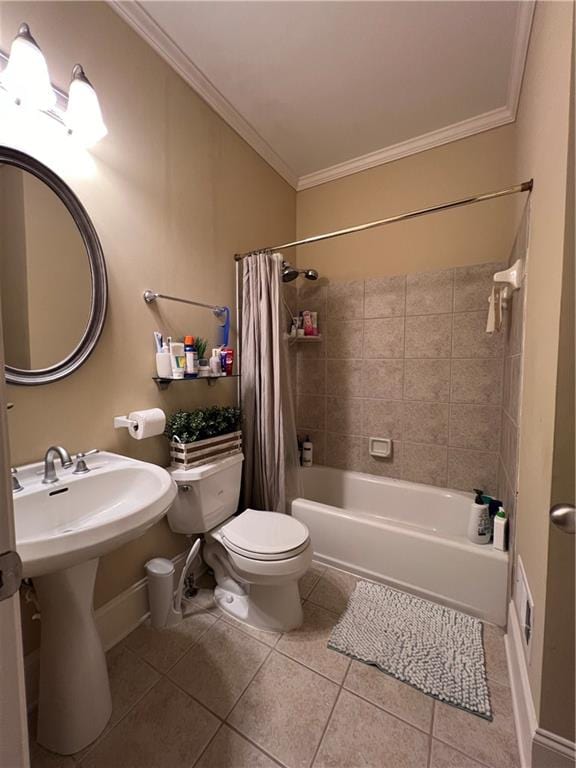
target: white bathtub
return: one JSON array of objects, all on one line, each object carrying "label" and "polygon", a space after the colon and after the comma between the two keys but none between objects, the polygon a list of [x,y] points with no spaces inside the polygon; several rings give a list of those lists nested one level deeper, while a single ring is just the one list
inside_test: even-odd
[{"label": "white bathtub", "polygon": [[501,626],[506,624],[507,554],[493,549],[492,545],[474,545],[467,539],[466,532],[472,495],[403,481],[382,478],[367,474],[318,466],[302,470],[303,497],[292,501],[292,514],[308,526],[317,560],[371,579],[389,584],[464,611]]}]

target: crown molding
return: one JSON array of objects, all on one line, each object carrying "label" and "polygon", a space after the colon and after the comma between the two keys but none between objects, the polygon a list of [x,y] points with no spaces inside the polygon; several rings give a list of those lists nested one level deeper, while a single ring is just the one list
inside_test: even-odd
[{"label": "crown molding", "polygon": [[440,146],[515,121],[515,114],[506,106],[460,122],[384,148],[376,151],[301,177],[299,179],[297,189],[299,191],[347,176]]},{"label": "crown molding", "polygon": [[138,2],[129,0],[109,0],[109,5],[184,79],[213,110],[255,150],[268,164],[294,188],[297,188],[298,176],[248,122],[243,117],[170,37],[159,26]]},{"label": "crown molding", "polygon": [[536,0],[520,0],[513,45],[506,104],[499,108],[408,140],[375,151],[300,177],[220,92],[173,40],[168,36],[137,0],[108,0],[109,4],[198,94],[236,132],[283,178],[295,189],[299,191],[347,176],[489,130],[515,121],[519,102],[532,23]]}]

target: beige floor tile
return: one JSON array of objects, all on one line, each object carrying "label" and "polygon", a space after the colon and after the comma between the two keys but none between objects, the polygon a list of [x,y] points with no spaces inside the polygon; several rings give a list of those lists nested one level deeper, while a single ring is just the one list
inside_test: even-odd
[{"label": "beige floor tile", "polygon": [[505,685],[509,685],[509,679],[504,637],[504,631],[499,627],[485,623],[483,626],[483,637],[488,678],[495,680]]},{"label": "beige floor tile", "polygon": [[443,743],[433,739],[432,743],[431,754],[430,768],[481,768],[481,764],[471,758]]},{"label": "beige floor tile", "polygon": [[328,640],[337,618],[335,614],[307,601],[303,606],[304,616],[304,623],[300,628],[289,633],[284,634],[278,643],[276,649],[340,684],[343,680],[350,662],[347,657],[327,647]]},{"label": "beige floor tile", "polygon": [[434,736],[493,768],[516,768],[519,764],[510,689],[491,680],[489,685],[494,719],[491,722],[446,704],[436,702],[433,732]]},{"label": "beige floor tile", "polygon": [[315,585],[326,570],[326,567],[317,563],[313,563],[309,570],[306,573],[299,581],[299,589],[302,599],[306,599]]},{"label": "beige floor tile", "polygon": [[193,768],[277,768],[278,764],[241,736],[224,724],[200,760]]},{"label": "beige floor tile", "polygon": [[314,768],[426,768],[427,763],[429,736],[346,691],[342,691],[314,762]]},{"label": "beige floor tile", "polygon": [[79,764],[84,768],[171,768],[192,766],[219,727],[220,721],[203,707],[164,678],[130,712]]},{"label": "beige floor tile", "polygon": [[168,675],[172,680],[220,717],[225,718],[231,710],[269,653],[270,648],[225,622],[218,622],[210,628],[172,669]]},{"label": "beige floor tile", "polygon": [[217,619],[217,615],[207,611],[201,611],[185,619],[175,626],[159,630],[152,628],[148,621],[141,625],[128,636],[125,641],[126,645],[139,656],[161,672],[165,672],[176,663],[201,635],[209,629]]},{"label": "beige floor tile", "polygon": [[30,762],[31,768],[73,768],[76,764],[74,760],[70,757],[55,754],[43,748],[35,742],[30,743]]},{"label": "beige floor tile", "polygon": [[335,684],[288,658],[273,651],[228,718],[229,722],[242,733],[290,768],[305,768],[310,765],[329,717],[339,689]]},{"label": "beige floor tile", "polygon": [[433,708],[434,703],[432,699],[411,686],[396,679],[375,667],[353,660],[345,680],[344,687],[376,704],[391,713],[426,732],[430,732]]},{"label": "beige floor tile", "polygon": [[87,747],[74,755],[76,761],[83,759],[125,715],[160,679],[159,673],[142,660],[123,643],[121,643],[106,654],[112,699],[112,715],[100,737]]},{"label": "beige floor tile", "polygon": [[246,624],[222,612],[222,617],[224,621],[244,633],[271,647],[274,647],[280,638],[282,633],[278,632],[262,630]]},{"label": "beige floor tile", "polygon": [[313,603],[329,610],[340,613],[345,609],[349,598],[355,587],[359,578],[349,573],[328,568],[322,576],[309,595],[308,600]]}]

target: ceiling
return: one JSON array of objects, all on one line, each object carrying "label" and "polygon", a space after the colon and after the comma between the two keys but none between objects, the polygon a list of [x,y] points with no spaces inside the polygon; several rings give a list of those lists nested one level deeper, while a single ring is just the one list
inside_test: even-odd
[{"label": "ceiling", "polygon": [[114,2],[115,9],[197,90],[203,98],[294,187],[300,190],[513,121],[516,114],[533,10],[533,2],[443,2],[361,2],[301,2],[236,0],[215,2]]}]

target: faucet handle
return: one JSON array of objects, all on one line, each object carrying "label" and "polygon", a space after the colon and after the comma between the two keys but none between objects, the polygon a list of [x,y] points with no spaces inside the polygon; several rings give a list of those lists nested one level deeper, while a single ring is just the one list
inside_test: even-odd
[{"label": "faucet handle", "polygon": [[73,474],[82,474],[91,471],[89,467],[86,465],[85,458],[87,456],[99,453],[99,449],[95,448],[85,452],[79,452],[75,457],[77,462]]}]

